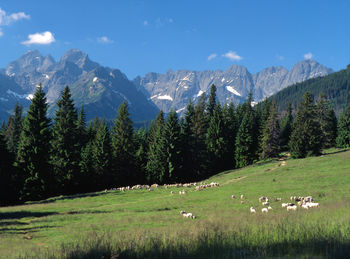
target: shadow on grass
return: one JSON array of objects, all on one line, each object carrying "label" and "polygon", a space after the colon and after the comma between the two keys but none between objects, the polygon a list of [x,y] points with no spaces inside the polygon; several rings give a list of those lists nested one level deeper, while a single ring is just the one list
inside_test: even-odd
[{"label": "shadow on grass", "polygon": [[20,219],[28,217],[36,217],[36,218],[48,216],[59,214],[56,212],[40,212],[22,211],[16,211],[14,212],[0,212],[0,220],[16,219]]},{"label": "shadow on grass", "polygon": [[191,246],[174,245],[165,247],[161,244],[156,243],[148,244],[144,247],[120,249],[107,242],[103,244],[99,243],[89,247],[84,246],[77,246],[73,248],[62,247],[61,254],[55,254],[52,258],[66,258],[70,259],[87,258],[272,258],[270,257],[279,258],[349,258],[350,250],[350,243],[344,243],[336,242],[329,240],[318,240],[306,242],[302,244],[297,242],[285,242],[264,246],[245,246],[237,247],[234,245],[230,245],[225,242],[208,242],[203,240],[204,242],[199,241]]},{"label": "shadow on grass", "polygon": [[0,235],[5,234],[22,234],[33,233],[38,232],[43,229],[57,228],[57,226],[51,226],[45,225],[45,226],[27,227],[22,228],[10,227],[0,228]]}]

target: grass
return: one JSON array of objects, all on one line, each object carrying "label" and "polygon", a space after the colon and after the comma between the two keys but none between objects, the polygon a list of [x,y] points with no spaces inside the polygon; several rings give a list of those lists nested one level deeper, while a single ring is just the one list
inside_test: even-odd
[{"label": "grass", "polygon": [[[193,188],[186,188],[186,195],[178,195],[179,188],[158,188],[152,192],[141,190],[122,192],[117,191],[92,193],[81,195],[52,198],[44,201],[30,203],[20,206],[0,208],[0,258],[102,258],[122,258],[126,257],[151,258],[270,258],[346,258],[350,253],[350,151],[327,150],[324,156],[296,160],[287,159],[284,166],[281,161],[265,161],[240,170],[227,171],[210,178],[206,182],[219,182],[220,186],[197,192]],[[257,198],[263,195],[270,197],[281,197],[285,203],[292,195],[302,196],[311,195],[320,203],[320,208],[306,211],[289,212],[281,208],[280,202],[272,202],[273,209],[266,216],[260,212],[262,207]],[[193,220],[183,218],[180,214],[181,209],[195,214],[197,218]],[[232,194],[245,196],[243,205],[239,199],[231,199]],[[256,215],[249,214],[250,205],[257,209]],[[171,190],[175,191],[175,195],[170,195]]]}]

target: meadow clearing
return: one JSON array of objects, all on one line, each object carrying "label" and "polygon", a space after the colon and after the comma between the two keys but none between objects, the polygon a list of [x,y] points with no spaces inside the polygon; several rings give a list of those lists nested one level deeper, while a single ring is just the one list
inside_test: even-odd
[{"label": "meadow clearing", "polygon": [[[350,253],[350,151],[334,149],[330,149],[322,156],[303,159],[293,159],[264,161],[245,168],[223,172],[202,182],[217,182],[221,185],[196,192],[194,187],[169,188],[159,187],[153,191],[139,190],[98,192],[72,196],[62,196],[18,206],[0,208],[0,258],[123,258],[127,257],[150,258],[320,258],[347,258]],[[312,195],[321,207],[307,210],[298,207],[297,211],[288,211],[280,206],[282,202],[289,202],[292,195],[301,196]],[[270,205],[272,209],[266,215],[261,212],[262,206],[258,199],[261,195],[272,199]],[[193,213],[197,219],[186,219],[180,214],[181,209]],[[252,205],[258,213],[252,214],[249,209]],[[275,197],[282,197],[281,203],[273,201]],[[179,190],[185,190],[187,194],[179,195]],[[235,200],[230,197],[236,195]]]}]

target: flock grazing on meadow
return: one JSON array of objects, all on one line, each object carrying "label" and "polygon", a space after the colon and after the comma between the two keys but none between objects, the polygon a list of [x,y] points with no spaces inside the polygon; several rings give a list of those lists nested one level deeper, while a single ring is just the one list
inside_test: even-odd
[{"label": "flock grazing on meadow", "polygon": [[[130,186],[115,188],[111,190],[118,190],[124,192],[130,190],[147,190],[151,192],[158,187],[162,187],[166,189],[171,188],[182,188],[195,187],[194,191],[200,191],[209,188],[218,187],[221,185],[216,182],[211,182],[210,184],[204,183],[197,183],[195,182],[191,183],[180,184],[182,183],[160,185],[156,184],[148,185],[135,185],[131,187]],[[290,199],[291,202],[285,203],[281,203],[281,207],[286,209],[288,211],[296,211],[299,207],[303,209],[307,210],[311,208],[318,208],[320,203],[316,203],[312,196],[305,196],[307,197],[299,196],[291,196]],[[282,201],[282,198],[278,197],[273,199],[265,196],[258,197],[258,201],[263,207],[261,209],[261,213],[265,214],[272,210],[272,202],[276,203]],[[187,212],[183,210],[179,213],[186,218],[195,219],[196,217],[193,213]],[[249,202],[243,194],[240,195],[241,205]],[[250,213],[254,214],[257,213],[257,209],[253,207],[250,207]],[[178,192],[180,196],[181,195],[185,195],[187,193],[184,188]],[[230,197],[233,199],[238,199],[235,194]],[[173,195],[176,193],[174,191],[170,191],[170,194]],[[108,192],[107,188],[104,192]]]}]

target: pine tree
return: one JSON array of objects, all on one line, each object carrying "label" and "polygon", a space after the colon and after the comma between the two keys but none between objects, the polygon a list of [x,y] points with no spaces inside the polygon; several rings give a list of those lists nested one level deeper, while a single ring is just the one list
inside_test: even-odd
[{"label": "pine tree", "polygon": [[166,179],[168,171],[168,167],[166,151],[166,141],[164,131],[165,125],[164,118],[164,114],[161,110],[157,116],[152,126],[152,132],[150,132],[149,139],[148,161],[147,160],[146,169],[147,174],[146,176],[148,183],[163,183]]},{"label": "pine tree", "polygon": [[148,144],[147,131],[142,128],[135,132],[134,136],[134,140],[136,148],[135,158],[136,160],[136,165],[137,179],[139,179],[139,183],[142,184],[142,183],[146,183],[146,166],[147,162]]},{"label": "pine tree", "polygon": [[13,154],[17,154],[19,140],[21,132],[23,120],[22,113],[23,108],[17,103],[14,109],[14,115],[10,116],[6,127],[5,137],[9,151]]},{"label": "pine tree", "polygon": [[253,163],[255,154],[254,149],[255,148],[254,141],[254,136],[253,132],[254,128],[254,121],[253,113],[251,112],[245,112],[241,123],[237,133],[236,140],[236,147],[235,154],[236,166],[239,167],[243,167],[249,165]]},{"label": "pine tree", "polygon": [[338,126],[338,135],[336,141],[337,146],[339,147],[346,148],[350,148],[350,103],[339,117]]},{"label": "pine tree", "polygon": [[331,107],[324,94],[321,94],[319,99],[316,105],[317,113],[317,117],[319,121],[323,135],[322,140],[322,148],[329,148],[335,146],[336,139],[337,135],[337,119],[334,111]]},{"label": "pine tree", "polygon": [[77,124],[77,111],[74,106],[68,85],[66,86],[62,93],[60,100],[57,103],[58,108],[56,111],[55,123],[52,130],[52,142],[51,140],[52,152],[51,162],[55,175],[59,194],[63,193],[68,194],[76,193],[79,184],[80,174],[80,170],[79,166],[81,146],[79,142],[79,138]]},{"label": "pine tree", "polygon": [[182,166],[181,142],[180,129],[179,123],[176,111],[172,110],[170,112],[166,122],[164,130],[165,132],[165,142],[167,162],[168,167],[167,172],[165,176],[165,182],[175,182],[176,180],[180,181]]},{"label": "pine tree", "polygon": [[111,171],[112,160],[111,156],[112,154],[111,141],[108,128],[106,122],[103,120],[96,132],[96,136],[91,145],[93,162],[93,169],[94,169],[93,173],[92,180],[97,183],[95,187],[100,189],[109,188],[116,186],[116,182],[112,181],[114,180]]},{"label": "pine tree", "polygon": [[277,111],[276,104],[275,102],[271,104],[270,109],[269,115],[263,129],[262,146],[262,158],[272,158],[277,157],[279,156],[280,148],[280,129],[278,120],[277,115]]},{"label": "pine tree", "polygon": [[224,150],[226,151],[224,155],[224,163],[223,161],[224,166],[224,170],[232,169],[235,168],[235,142],[238,128],[236,115],[235,108],[232,102],[228,105],[225,105],[222,110],[224,123],[224,140],[225,146]]},{"label": "pine tree", "polygon": [[53,177],[49,162],[50,154],[50,148],[49,144],[51,139],[50,126],[50,119],[46,117],[47,106],[45,94],[41,86],[40,86],[35,93],[28,111],[27,115],[24,120],[20,138],[17,156],[17,167],[22,170],[24,182],[21,192],[21,200],[36,200],[45,198],[52,194],[52,187]]},{"label": "pine tree", "polygon": [[213,114],[211,117],[206,135],[206,143],[210,161],[211,161],[211,175],[222,170],[224,165],[224,158],[226,151],[225,139],[224,124],[221,107],[219,102],[215,107]]},{"label": "pine tree", "polygon": [[137,183],[136,175],[134,175],[135,170],[136,166],[135,155],[135,145],[133,135],[133,127],[128,110],[127,102],[123,102],[120,106],[118,110],[118,114],[114,122],[114,126],[112,129],[112,140],[113,168],[115,180],[119,185],[123,185],[127,183]]},{"label": "pine tree", "polygon": [[78,143],[80,150],[83,148],[88,141],[88,139],[86,127],[86,117],[85,113],[84,108],[82,105],[81,107],[77,122],[77,129]]},{"label": "pine tree", "polygon": [[319,122],[317,117],[317,113],[315,105],[313,103],[313,96],[307,91],[303,97],[303,101],[298,105],[297,111],[296,118],[293,124],[293,129],[289,145],[292,157],[297,158],[301,158],[312,155],[316,155],[320,154],[322,143],[321,144],[322,137],[322,133]]},{"label": "pine tree", "polygon": [[285,115],[281,121],[280,125],[281,131],[281,135],[280,140],[281,150],[284,151],[288,149],[288,145],[290,138],[292,130],[293,117],[292,114],[292,107],[290,102],[288,105],[288,106],[286,115]]},{"label": "pine tree", "polygon": [[10,205],[16,202],[18,197],[16,190],[16,186],[15,177],[16,179],[15,169],[13,166],[14,160],[14,156],[7,148],[5,137],[2,131],[0,133],[0,162],[1,160],[0,167],[0,206]]},{"label": "pine tree", "polygon": [[216,104],[216,87],[213,83],[210,88],[210,94],[208,100],[207,112],[208,114],[208,121],[209,121],[211,116],[213,115]]}]

